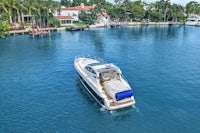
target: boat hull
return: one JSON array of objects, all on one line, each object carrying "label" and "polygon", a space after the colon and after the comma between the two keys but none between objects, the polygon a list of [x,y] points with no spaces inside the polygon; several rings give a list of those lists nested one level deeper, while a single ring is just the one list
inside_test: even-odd
[{"label": "boat hull", "polygon": [[186,22],[185,25],[190,26],[194,26],[198,23],[196,22]]},{"label": "boat hull", "polygon": [[89,94],[102,106],[104,106],[104,99],[99,96],[98,95],[87,83],[82,77],[78,74],[79,79],[82,84]]}]

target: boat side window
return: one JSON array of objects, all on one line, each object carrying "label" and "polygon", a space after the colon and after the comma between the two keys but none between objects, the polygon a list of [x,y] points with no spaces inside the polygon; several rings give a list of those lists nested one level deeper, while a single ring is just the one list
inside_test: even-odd
[{"label": "boat side window", "polygon": [[94,70],[90,67],[86,66],[85,69],[91,73],[96,74]]}]

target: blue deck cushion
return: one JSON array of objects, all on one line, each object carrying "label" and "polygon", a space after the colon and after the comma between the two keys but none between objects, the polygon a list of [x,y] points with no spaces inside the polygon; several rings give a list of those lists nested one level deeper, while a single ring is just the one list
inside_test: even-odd
[{"label": "blue deck cushion", "polygon": [[133,96],[133,91],[131,90],[127,90],[125,91],[116,93],[115,96],[117,101],[127,98]]}]

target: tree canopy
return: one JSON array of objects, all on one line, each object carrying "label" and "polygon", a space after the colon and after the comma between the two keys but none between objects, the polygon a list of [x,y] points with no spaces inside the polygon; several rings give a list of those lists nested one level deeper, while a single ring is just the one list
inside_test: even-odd
[{"label": "tree canopy", "polygon": [[83,3],[86,5],[96,5],[95,7],[96,13],[102,13],[102,9],[106,10],[106,12],[110,15],[112,19],[123,19],[128,21],[130,20],[137,21],[141,21],[144,19],[148,19],[152,21],[158,22],[175,21],[184,21],[186,17],[185,15],[186,11],[185,9],[187,8],[187,13],[198,13],[198,15],[200,11],[198,8],[199,4],[194,2],[189,3],[186,7],[186,8],[177,4],[171,4],[169,0],[159,0],[154,3],[147,4],[141,0],[132,1],[130,0],[114,0],[115,4],[110,3],[105,0],[88,0],[90,1],[82,0],[61,0],[61,4],[64,6],[74,6],[81,5],[79,4]]},{"label": "tree canopy", "polygon": [[169,0],[159,0],[153,3],[148,4],[140,0],[133,1],[129,0],[114,0],[115,4],[105,1],[107,0],[61,0],[60,2],[52,0],[0,0],[0,24],[2,28],[1,31],[10,25],[16,22],[23,25],[24,21],[22,16],[27,15],[32,16],[32,25],[34,23],[41,26],[53,25],[58,23],[54,19],[52,14],[55,10],[60,9],[61,5],[66,7],[77,6],[83,3],[86,5],[95,5],[95,9],[89,13],[84,12],[79,15],[80,20],[84,21],[89,24],[93,23],[97,19],[97,15],[102,13],[106,11],[111,17],[111,19],[122,19],[128,21],[141,21],[145,19],[156,22],[160,22],[173,21],[173,22],[180,21],[184,21],[187,16],[185,15],[195,14],[200,15],[200,3],[195,1],[191,1],[184,7],[180,5],[176,4],[171,4]]},{"label": "tree canopy", "polygon": [[41,25],[45,25],[49,24],[47,22],[49,18],[52,15],[50,15],[53,11],[54,9],[59,8],[60,8],[60,3],[52,0],[1,0],[0,5],[0,14],[4,13],[8,14],[8,18],[7,19],[10,24],[17,22],[19,23],[23,23],[24,21],[22,16],[25,15],[29,15],[35,17],[37,23]]}]

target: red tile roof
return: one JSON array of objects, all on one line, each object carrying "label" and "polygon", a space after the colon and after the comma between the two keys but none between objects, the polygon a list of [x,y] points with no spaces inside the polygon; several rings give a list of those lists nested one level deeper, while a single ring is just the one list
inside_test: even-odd
[{"label": "red tile roof", "polygon": [[80,6],[75,6],[75,7],[61,8],[61,10],[79,10],[80,11],[85,10],[85,11],[94,9],[94,6],[84,6],[83,8]]},{"label": "red tile roof", "polygon": [[71,20],[74,19],[70,16],[55,16],[56,19],[61,20]]},{"label": "red tile roof", "polygon": [[104,17],[109,17],[110,15],[106,13],[102,14]]}]

